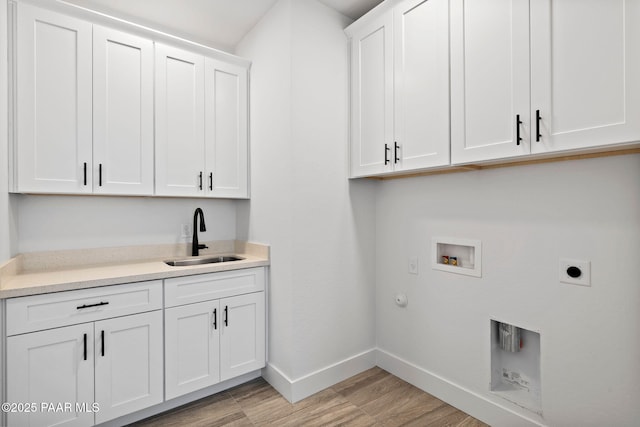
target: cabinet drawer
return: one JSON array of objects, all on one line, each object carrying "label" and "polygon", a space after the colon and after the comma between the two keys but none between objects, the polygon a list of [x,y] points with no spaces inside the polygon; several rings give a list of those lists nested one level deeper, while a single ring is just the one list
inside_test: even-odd
[{"label": "cabinet drawer", "polygon": [[160,309],[162,308],[162,291],[161,280],[103,287],[7,299],[6,303],[7,321],[7,336],[81,323]]},{"label": "cabinet drawer", "polygon": [[237,295],[261,291],[265,289],[265,275],[264,268],[259,267],[246,269],[184,277],[168,279],[165,280],[165,307],[170,307],[216,299]]}]

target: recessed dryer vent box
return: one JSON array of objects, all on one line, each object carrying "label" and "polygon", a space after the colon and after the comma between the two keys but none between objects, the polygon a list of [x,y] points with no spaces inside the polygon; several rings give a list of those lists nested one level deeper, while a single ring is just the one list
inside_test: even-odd
[{"label": "recessed dryer vent box", "polygon": [[438,270],[477,277],[481,277],[481,262],[482,258],[481,249],[481,241],[477,240],[443,237],[434,237],[432,240],[432,268]]}]

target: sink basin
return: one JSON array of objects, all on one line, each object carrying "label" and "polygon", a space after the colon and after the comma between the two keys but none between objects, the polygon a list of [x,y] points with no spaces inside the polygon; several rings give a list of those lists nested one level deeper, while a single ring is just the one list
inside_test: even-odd
[{"label": "sink basin", "polygon": [[236,261],[242,260],[245,258],[234,256],[206,256],[206,257],[184,258],[186,259],[168,260],[164,261],[167,265],[172,266],[191,266],[196,265],[216,263]]}]

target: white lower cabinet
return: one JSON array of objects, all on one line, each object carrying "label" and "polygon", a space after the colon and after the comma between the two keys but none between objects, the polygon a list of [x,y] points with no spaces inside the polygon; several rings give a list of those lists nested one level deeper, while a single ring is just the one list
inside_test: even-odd
[{"label": "white lower cabinet", "polygon": [[[165,364],[166,400],[171,399],[261,368],[265,366],[265,316],[264,271],[263,267],[228,272],[208,274],[165,280],[165,337]],[[206,301],[175,306],[178,302],[189,301],[197,295]],[[234,296],[234,287],[236,292],[254,291]],[[206,295],[202,292],[206,288]]]},{"label": "white lower cabinet", "polygon": [[[8,412],[8,426],[91,426],[95,420],[93,412],[78,411],[75,406],[76,402],[91,405],[94,401],[94,349],[92,344],[94,339],[94,327],[91,323],[8,337],[7,342],[7,402],[23,403],[33,403],[37,405],[31,412]],[[74,407],[70,411],[43,410],[41,404],[56,404],[65,402],[73,403]]]},{"label": "white lower cabinet", "polygon": [[176,307],[165,310],[165,330],[166,370],[165,375],[167,400],[215,384],[220,381],[219,351],[219,300]]},{"label": "white lower cabinet", "polygon": [[[32,405],[29,412],[19,410],[8,413],[7,423],[11,426],[91,426],[163,402],[163,381],[162,289],[160,281],[139,284],[123,285],[10,299],[7,303],[7,331],[27,330],[7,337],[7,402]],[[51,329],[39,330],[25,324],[24,319],[44,318],[51,315],[49,309],[55,305],[59,318],[68,318],[67,325]],[[108,318],[116,313],[131,311],[130,304],[121,295],[130,295],[129,286],[145,294],[147,299],[138,301],[139,309],[153,311]]]},{"label": "white lower cabinet", "polygon": [[238,270],[173,278],[163,281],[152,281],[14,298],[6,300],[6,400],[21,405],[7,412],[7,425],[14,427],[65,426],[90,426],[103,423],[229,379],[264,368],[266,359],[265,302],[265,268],[258,267]]},{"label": "white lower cabinet", "polygon": [[95,401],[99,403],[101,409],[94,414],[96,424],[161,403],[163,399],[163,361],[162,310],[152,312],[95,322]]},{"label": "white lower cabinet", "polygon": [[265,366],[265,305],[264,292],[242,295],[221,300],[221,308],[223,316],[222,330],[220,340],[220,350],[221,380],[223,381],[254,370],[259,369]]},{"label": "white lower cabinet", "polygon": [[7,341],[8,387],[8,402],[33,402],[38,406],[33,413],[9,413],[8,422],[12,426],[89,426],[95,423],[101,423],[162,402],[162,311],[151,312],[96,322],[53,329],[9,337]]}]

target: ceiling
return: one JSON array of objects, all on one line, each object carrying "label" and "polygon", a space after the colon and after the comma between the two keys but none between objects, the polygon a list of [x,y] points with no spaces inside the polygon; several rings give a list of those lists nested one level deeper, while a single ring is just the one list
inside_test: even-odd
[{"label": "ceiling", "polygon": [[[278,0],[64,0],[62,1],[111,15],[163,31],[204,44],[231,52],[239,42],[255,25]],[[383,0],[317,0],[324,4],[355,20],[381,2]]]},{"label": "ceiling", "polygon": [[359,18],[374,7],[383,1],[381,0],[317,0],[320,2],[355,20]]}]

